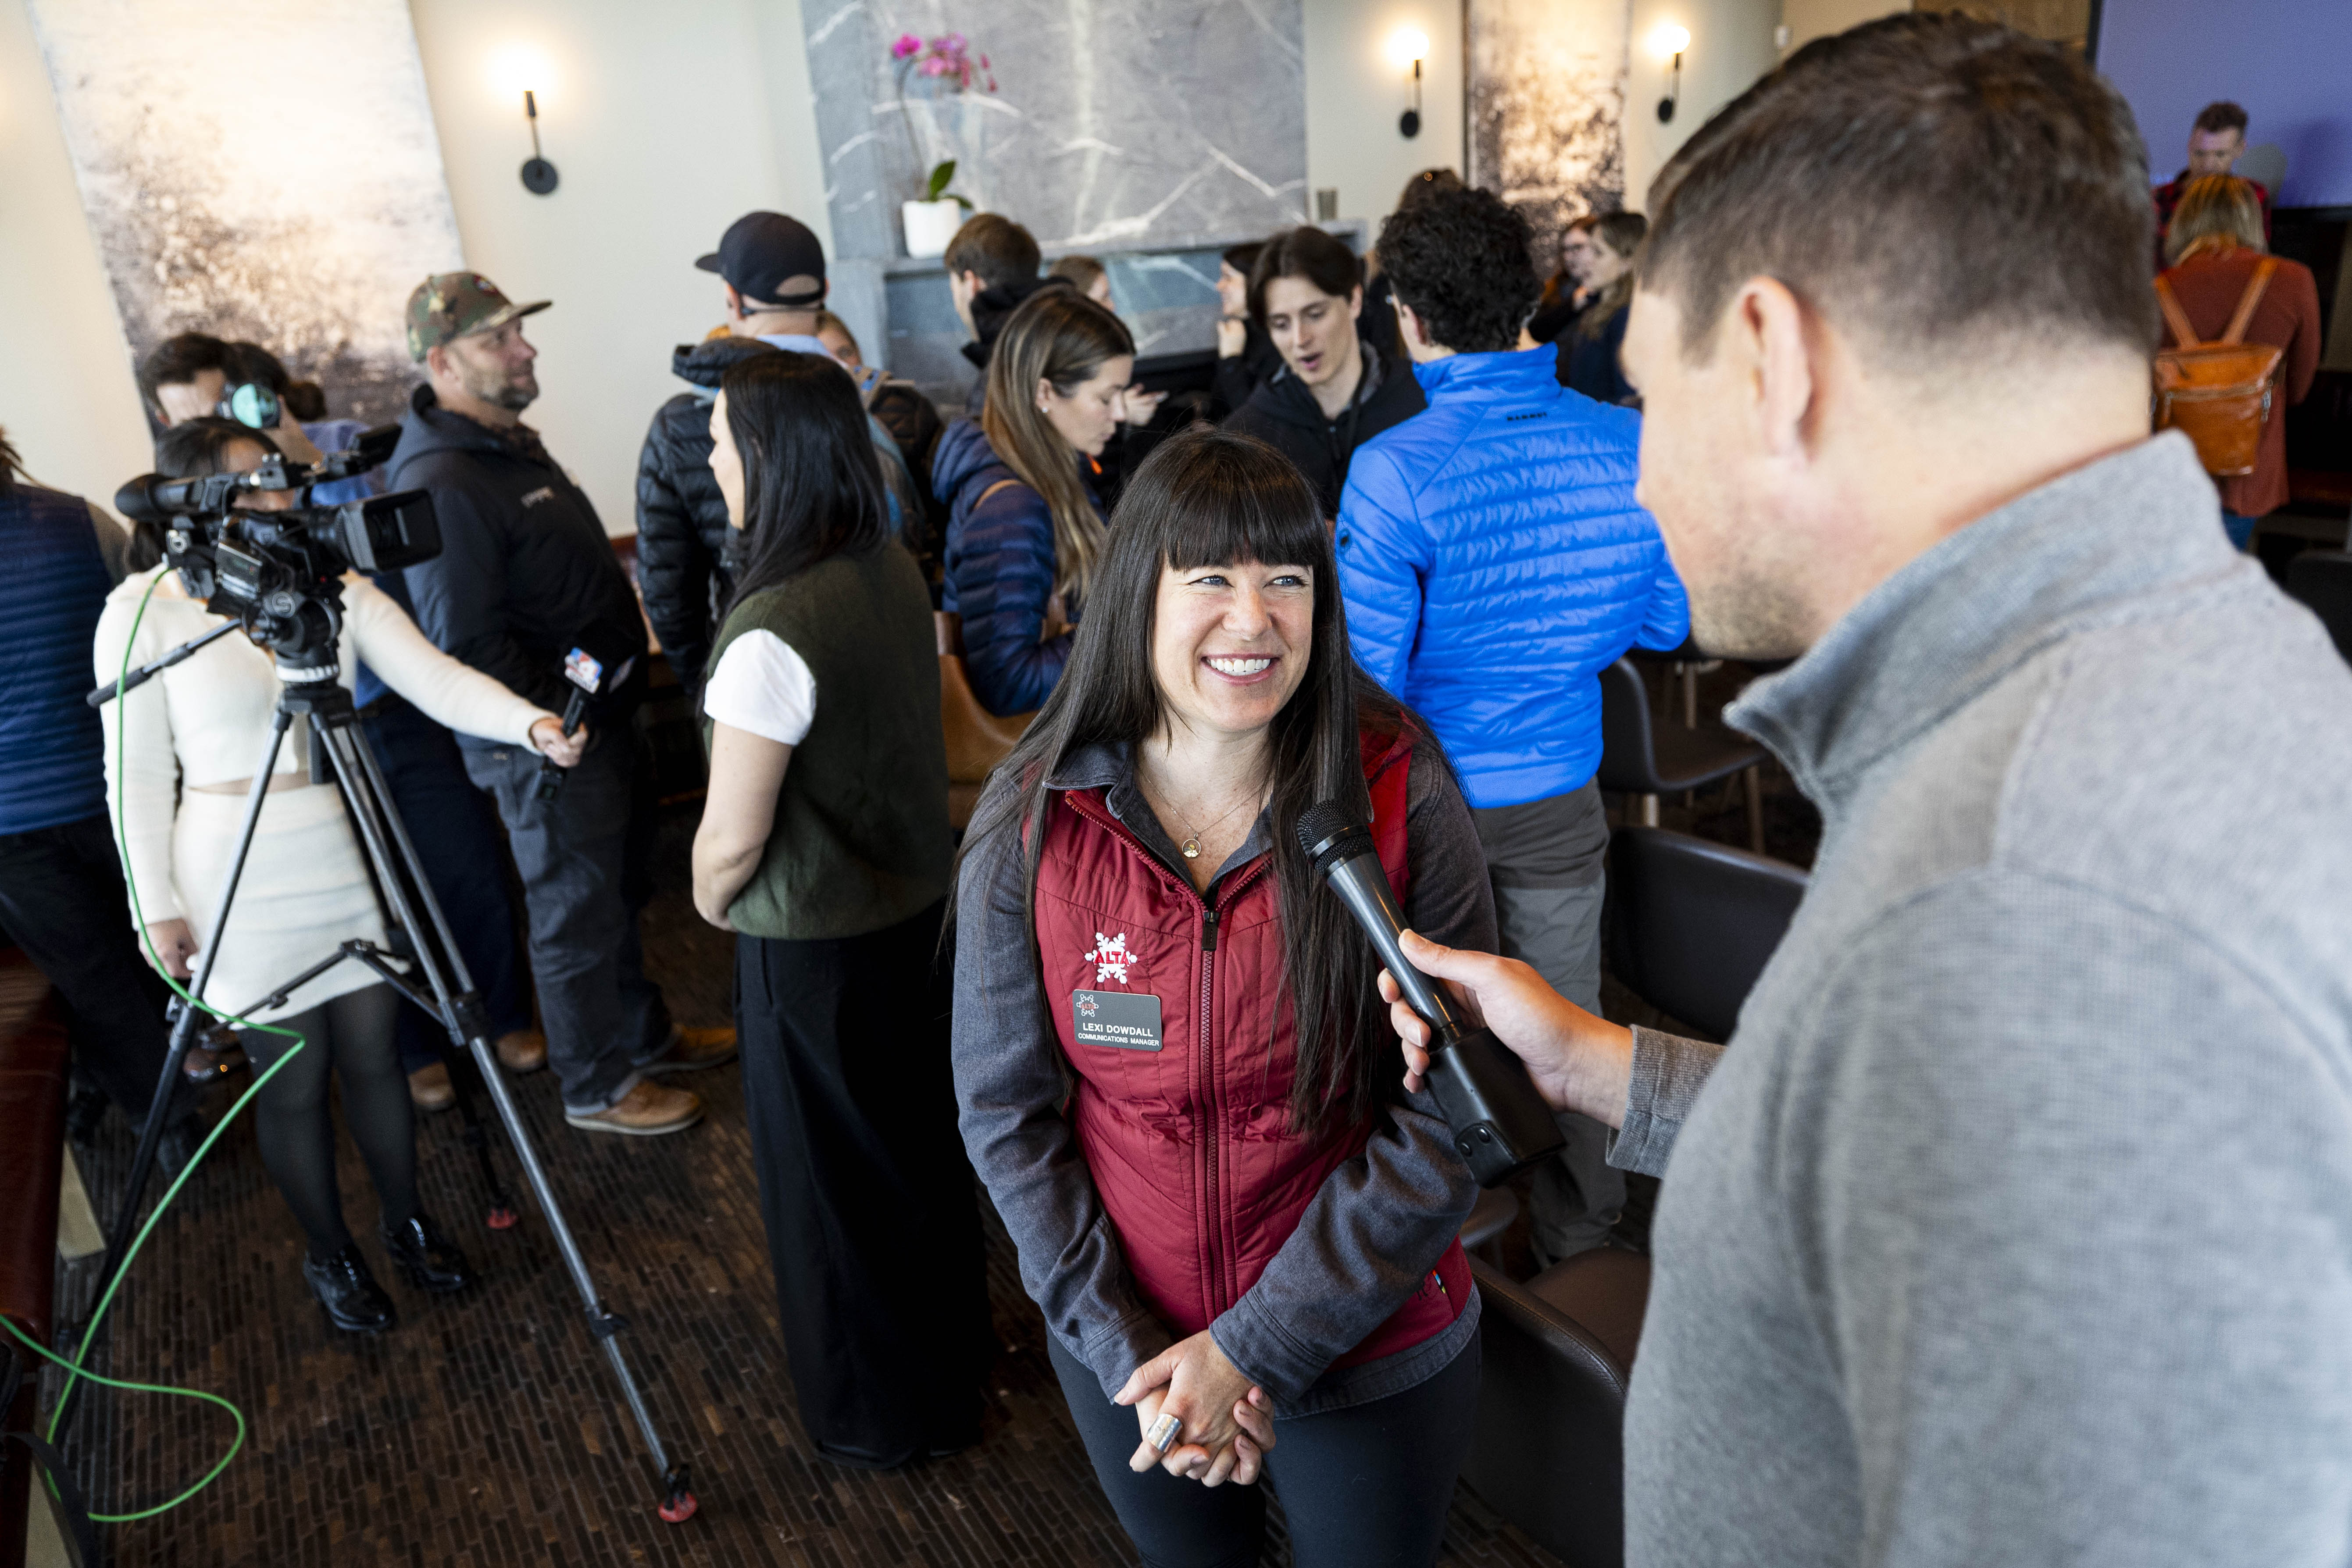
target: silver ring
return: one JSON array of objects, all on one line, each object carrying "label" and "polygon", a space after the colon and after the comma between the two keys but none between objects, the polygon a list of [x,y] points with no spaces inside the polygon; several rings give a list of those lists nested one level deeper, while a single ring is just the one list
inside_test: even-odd
[{"label": "silver ring", "polygon": [[1165,1455],[1181,1430],[1181,1420],[1171,1413],[1160,1416],[1154,1423],[1146,1440],[1156,1452]]}]

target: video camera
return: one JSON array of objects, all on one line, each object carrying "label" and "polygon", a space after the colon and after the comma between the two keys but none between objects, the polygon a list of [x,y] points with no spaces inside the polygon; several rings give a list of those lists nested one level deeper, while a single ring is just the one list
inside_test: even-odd
[{"label": "video camera", "polygon": [[[308,505],[311,486],[352,478],[383,465],[398,441],[398,426],[386,426],[362,433],[353,447],[310,466],[291,465],[275,452],[254,471],[173,480],[152,473],[129,482],[116,493],[115,507],[125,517],[162,528],[166,562],[180,576],[188,594],[214,614],[237,620],[251,638],[293,666],[330,663],[341,631],[341,581],[346,571],[377,574],[436,558],[442,546],[430,495],[423,490],[402,491],[331,506]],[[287,510],[241,510],[237,500],[253,493],[295,491],[298,504]]]}]

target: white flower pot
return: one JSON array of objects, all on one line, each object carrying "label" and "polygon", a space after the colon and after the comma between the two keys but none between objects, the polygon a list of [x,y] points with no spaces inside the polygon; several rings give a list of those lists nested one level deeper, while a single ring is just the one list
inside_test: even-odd
[{"label": "white flower pot", "polygon": [[951,197],[934,201],[907,201],[902,204],[902,216],[908,256],[919,258],[942,256],[962,222],[962,205]]}]

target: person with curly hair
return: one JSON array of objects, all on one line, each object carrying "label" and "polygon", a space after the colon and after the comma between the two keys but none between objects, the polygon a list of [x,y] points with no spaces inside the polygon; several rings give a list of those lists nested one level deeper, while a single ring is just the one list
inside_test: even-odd
[{"label": "person with curly hair", "polygon": [[[1671,649],[1688,635],[1688,605],[1654,521],[1633,497],[1641,415],[1568,392],[1556,379],[1557,349],[1516,350],[1539,292],[1526,219],[1486,190],[1458,187],[1433,191],[1385,220],[1375,248],[1427,409],[1380,434],[1352,455],[1334,539],[1352,646],[1363,667],[1429,722],[1460,772],[1488,862],[1504,953],[1527,962],[1588,1010],[1599,1006],[1599,924],[1608,832],[1595,775],[1601,751],[1599,674],[1633,646]],[[1608,1165],[1599,1122],[1563,1115],[1568,1149],[1537,1170],[1534,1243],[1544,1264],[1601,1244],[1623,1204],[1623,1176]]]}]

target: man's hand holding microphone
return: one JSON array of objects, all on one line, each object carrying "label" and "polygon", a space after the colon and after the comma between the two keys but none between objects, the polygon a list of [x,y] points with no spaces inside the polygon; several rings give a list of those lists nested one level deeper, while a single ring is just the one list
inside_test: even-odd
[{"label": "man's hand holding microphone", "polygon": [[[1553,1110],[1580,1112],[1612,1128],[1622,1127],[1631,1082],[1633,1040],[1631,1029],[1607,1022],[1562,997],[1528,964],[1499,956],[1445,948],[1407,930],[1399,940],[1404,958],[1425,975],[1443,982],[1466,1012],[1525,1063],[1538,1094]],[[1391,1022],[1402,1042],[1408,1090],[1419,1092],[1431,1060],[1432,1026],[1407,1005],[1391,974],[1384,969],[1379,976],[1380,994],[1391,1005]]]}]

